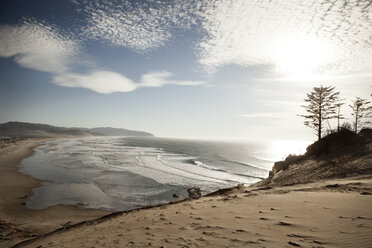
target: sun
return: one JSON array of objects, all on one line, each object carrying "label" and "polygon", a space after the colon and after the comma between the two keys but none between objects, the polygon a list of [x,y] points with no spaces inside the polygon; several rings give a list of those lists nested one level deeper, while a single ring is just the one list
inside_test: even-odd
[{"label": "sun", "polygon": [[320,73],[324,73],[325,68],[332,58],[332,50],[330,46],[325,43],[320,41],[316,39],[294,39],[281,44],[277,47],[276,52],[275,64],[278,71],[292,78],[301,79],[307,79],[311,78]]},{"label": "sun", "polygon": [[298,155],[302,154],[306,152],[306,148],[310,143],[310,141],[306,140],[283,140],[279,141],[273,141],[269,146],[270,151],[269,158],[274,161],[277,161],[282,160],[289,155]]}]

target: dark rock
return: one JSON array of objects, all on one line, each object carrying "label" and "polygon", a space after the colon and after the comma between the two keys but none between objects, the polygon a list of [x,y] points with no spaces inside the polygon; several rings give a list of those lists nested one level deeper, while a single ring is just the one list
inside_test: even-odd
[{"label": "dark rock", "polygon": [[201,191],[199,187],[191,187],[188,189],[187,190],[189,197],[189,198],[193,199],[197,199],[201,197]]}]

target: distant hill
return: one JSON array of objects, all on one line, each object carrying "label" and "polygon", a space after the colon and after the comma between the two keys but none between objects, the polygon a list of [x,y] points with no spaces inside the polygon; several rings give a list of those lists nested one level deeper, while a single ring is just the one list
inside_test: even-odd
[{"label": "distant hill", "polygon": [[153,136],[153,134],[141,131],[130,130],[126,129],[119,128],[103,127],[99,127],[95,128],[92,128],[88,131],[106,136],[137,136],[146,137]]},{"label": "distant hill", "polygon": [[0,124],[0,137],[59,137],[82,136],[142,136],[140,137],[154,136],[150,133],[145,132],[116,128],[104,127],[88,129],[89,128],[73,128],[59,127],[43,124],[39,124],[20,122],[8,122],[6,123]]}]

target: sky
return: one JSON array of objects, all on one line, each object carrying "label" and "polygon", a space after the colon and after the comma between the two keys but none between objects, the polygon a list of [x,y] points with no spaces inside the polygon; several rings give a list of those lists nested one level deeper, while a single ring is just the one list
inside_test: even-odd
[{"label": "sky", "polygon": [[311,129],[305,127],[299,114],[303,114],[303,100],[314,86],[335,86],[347,103],[342,110],[351,123],[350,109],[347,105],[357,96],[371,100],[372,82],[372,0],[335,0],[331,1],[309,0],[241,0],[175,1],[63,0],[58,1],[42,0],[0,0],[0,123],[11,121],[22,121],[70,127],[92,127],[107,126],[147,131],[157,136],[200,139],[280,140],[312,140],[316,139]]}]

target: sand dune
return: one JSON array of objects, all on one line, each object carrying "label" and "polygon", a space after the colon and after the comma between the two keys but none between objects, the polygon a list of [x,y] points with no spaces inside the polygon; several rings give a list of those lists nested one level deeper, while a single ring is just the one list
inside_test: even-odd
[{"label": "sand dune", "polygon": [[269,188],[260,188],[252,187],[235,189],[230,192],[194,200],[188,200],[174,204],[133,211],[113,217],[108,217],[103,220],[79,225],[68,230],[62,230],[27,243],[23,243],[21,247],[370,247],[372,226],[372,178],[358,178],[354,179],[332,181],[287,187]]}]

